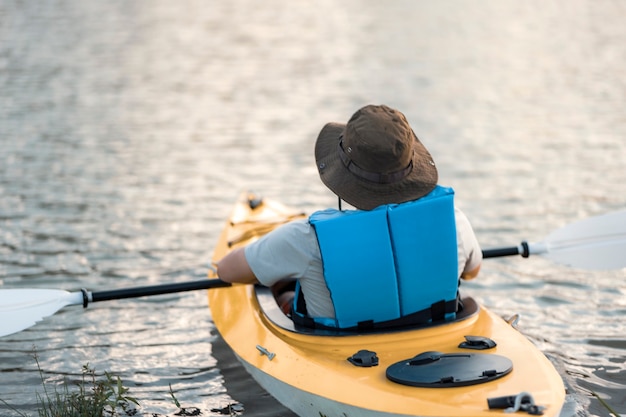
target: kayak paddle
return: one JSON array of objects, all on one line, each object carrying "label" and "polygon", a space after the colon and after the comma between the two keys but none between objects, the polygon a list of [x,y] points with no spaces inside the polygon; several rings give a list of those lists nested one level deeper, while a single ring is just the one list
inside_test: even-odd
[{"label": "kayak paddle", "polygon": [[[532,254],[542,254],[557,262],[584,269],[617,269],[626,267],[626,210],[581,220],[566,226],[550,234],[543,242],[535,243],[522,242],[519,246],[489,249],[483,251],[483,258],[489,258],[516,255],[527,257]],[[131,288],[97,292],[90,292],[86,290],[71,292],[60,290],[32,289],[0,289],[0,337],[21,331],[68,305],[82,305],[86,307],[91,302],[130,298],[223,287],[231,285],[218,279],[207,279],[198,281]]]},{"label": "kayak paddle", "polygon": [[603,270],[626,268],[626,210],[623,210],[580,220],[565,226],[555,231],[546,237],[544,241],[536,243],[523,242],[518,246],[483,250],[483,257],[488,258],[515,255],[526,257],[532,254],[541,254],[555,262],[582,269]]},{"label": "kayak paddle", "polygon": [[41,289],[0,289],[0,337],[21,331],[35,324],[42,319],[55,313],[64,307],[70,305],[81,305],[85,307],[92,302],[141,297],[230,286],[230,284],[217,279],[206,279],[197,281],[130,288],[97,292],[90,292],[84,289],[76,292],[68,292],[63,290]]}]

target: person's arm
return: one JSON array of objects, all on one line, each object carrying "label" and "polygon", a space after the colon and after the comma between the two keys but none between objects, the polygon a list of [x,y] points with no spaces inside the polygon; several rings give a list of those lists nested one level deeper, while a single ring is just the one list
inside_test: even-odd
[{"label": "person's arm", "polygon": [[470,280],[475,278],[478,274],[480,270],[481,266],[480,263],[478,266],[469,271],[465,271],[461,274],[461,278],[462,278],[465,280]]},{"label": "person's arm", "polygon": [[456,208],[455,212],[457,228],[457,242],[459,245],[459,261],[463,268],[460,277],[466,280],[470,280],[476,278],[480,270],[482,262],[482,251],[469,221],[462,211]]},{"label": "person's arm", "polygon": [[258,281],[247,261],[244,248],[237,248],[228,254],[217,263],[217,267],[218,277],[223,281],[231,283],[241,283],[246,284],[257,283]]}]

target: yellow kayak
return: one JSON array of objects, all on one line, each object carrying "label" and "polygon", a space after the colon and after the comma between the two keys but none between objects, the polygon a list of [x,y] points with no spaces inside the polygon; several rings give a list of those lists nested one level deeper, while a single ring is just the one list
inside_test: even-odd
[{"label": "yellow kayak", "polygon": [[[363,333],[310,329],[297,326],[281,312],[268,288],[250,285],[236,285],[209,290],[209,305],[216,328],[249,373],[264,389],[299,416],[321,417],[408,416],[510,416],[514,410],[519,414],[542,414],[546,416],[559,416],[565,401],[565,387],[562,379],[549,360],[525,337],[508,322],[479,305],[470,296],[463,299],[464,308],[454,321],[427,326]],[[219,260],[232,249],[251,242],[284,222],[304,217],[303,213],[273,201],[260,199],[245,193],[236,205],[216,245],[214,260]]]}]

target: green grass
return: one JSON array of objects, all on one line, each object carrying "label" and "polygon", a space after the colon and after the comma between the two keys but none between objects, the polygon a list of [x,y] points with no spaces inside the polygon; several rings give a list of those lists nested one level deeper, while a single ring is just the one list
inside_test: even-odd
[{"label": "green grass", "polygon": [[60,393],[56,386],[51,393],[44,385],[44,395],[38,394],[39,404],[39,417],[96,417],[126,415],[133,415],[137,412],[133,405],[139,405],[136,399],[130,396],[128,388],[124,387],[120,378],[105,372],[103,379],[97,379],[95,371],[86,364],[82,370],[82,379],[77,384],[78,390],[71,393],[66,383]]},{"label": "green grass", "polygon": [[[42,383],[43,393],[37,393],[38,411],[38,417],[103,417],[134,416],[137,412],[135,406],[139,406],[138,400],[129,395],[129,389],[124,387],[120,378],[107,372],[100,376],[88,364],[83,366],[81,379],[75,383],[76,387],[72,390],[67,380],[61,387],[55,385],[51,387],[47,385],[36,352],[34,356]],[[29,417],[29,415],[13,409],[21,417]],[[0,399],[1,402],[10,407],[6,401]]]},{"label": "green grass", "polygon": [[[138,409],[140,405],[136,398],[131,396],[128,388],[124,386],[120,377],[107,372],[99,376],[94,369],[87,364],[83,366],[80,379],[74,383],[65,379],[63,384],[50,384],[46,383],[43,370],[41,368],[38,356],[35,351],[33,355],[40,377],[43,391],[36,393],[37,403],[37,416],[42,417],[121,417],[143,415]],[[193,407],[182,408],[170,384],[169,393],[172,402],[178,409],[174,416],[197,416],[202,414],[199,408]],[[223,415],[236,416],[244,409],[240,404],[229,404],[227,408],[210,410]],[[9,408],[17,415],[21,417],[32,417],[32,415],[17,410],[1,397],[0,402]],[[149,416],[160,417],[160,414],[148,413]]]}]

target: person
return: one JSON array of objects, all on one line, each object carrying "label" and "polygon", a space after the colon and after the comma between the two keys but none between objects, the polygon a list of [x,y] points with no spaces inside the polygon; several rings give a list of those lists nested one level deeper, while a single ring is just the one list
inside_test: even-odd
[{"label": "person", "polygon": [[[387,231],[386,219],[379,223],[366,215],[379,213],[385,219],[396,216],[397,208],[430,199],[432,194],[450,196],[451,192],[437,185],[438,173],[431,155],[412,130],[405,116],[399,111],[384,105],[367,105],[356,112],[346,124],[328,123],[320,131],[315,146],[315,157],[321,181],[340,198],[358,210],[335,210],[318,216],[286,223],[249,245],[232,251],[217,263],[218,276],[224,281],[232,283],[258,283],[271,287],[287,280],[297,280],[306,305],[304,314],[314,319],[319,318],[332,327],[351,327],[350,323],[343,325],[335,320],[339,311],[351,310],[360,298],[367,299],[358,314],[369,314],[372,304],[378,305],[386,290],[378,292],[378,288],[398,288],[397,282],[390,286],[385,282],[368,282],[363,280],[387,274],[389,263],[380,266],[382,273],[369,273],[380,253],[387,253],[388,249],[380,249],[378,240],[392,239],[406,229],[402,224],[415,220],[430,230],[418,245],[429,252],[432,242],[439,234],[437,221],[430,218],[439,216],[440,209],[427,208],[423,214],[405,216],[408,220],[388,220],[389,226],[395,221],[400,226],[392,234]],[[448,261],[452,252],[453,277],[448,280],[457,292],[459,278],[472,279],[478,275],[482,260],[482,252],[467,217],[450,202],[453,235],[446,234]],[[364,213],[363,220],[358,220],[347,232],[341,228],[345,221],[322,228],[326,218],[343,218],[351,212]],[[435,287],[437,271],[424,272],[425,278],[410,291],[414,293],[428,292],[421,289]],[[397,263],[395,252],[400,252],[404,243],[392,241],[391,262]],[[331,292],[328,269],[341,272]],[[410,271],[415,265],[415,257],[412,251],[410,257],[400,262],[408,265]],[[291,308],[289,292],[278,301]],[[402,316],[396,300],[392,300],[394,314]],[[411,287],[414,278],[409,276],[409,284],[401,284],[399,291]],[[356,317],[356,323],[377,321],[364,317]],[[407,240],[422,233],[417,230],[407,233]],[[373,246],[372,255],[358,254]],[[420,297],[409,293],[405,298],[409,300]],[[379,237],[372,244],[369,233]],[[374,225],[380,223],[379,231],[373,231]],[[361,269],[356,277],[352,268]],[[381,322],[390,318],[383,313]],[[356,253],[347,253],[354,245]],[[356,288],[357,296],[350,296]],[[349,299],[338,300],[342,296]]]}]

